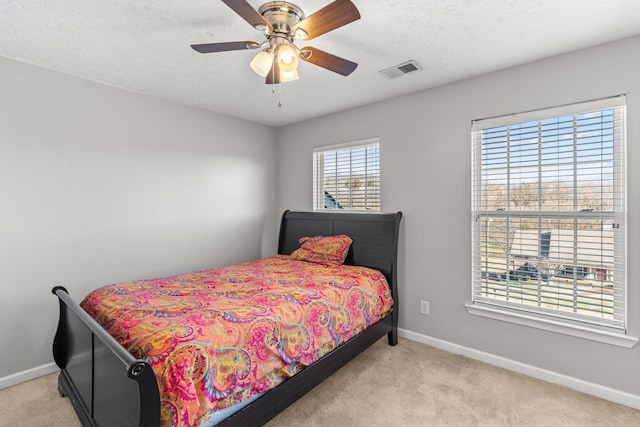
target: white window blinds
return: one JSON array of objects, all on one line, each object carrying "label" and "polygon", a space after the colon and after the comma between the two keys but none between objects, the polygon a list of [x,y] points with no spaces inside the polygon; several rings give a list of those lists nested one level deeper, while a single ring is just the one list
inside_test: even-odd
[{"label": "white window blinds", "polygon": [[472,181],[473,231],[472,242],[473,304],[485,304],[552,318],[625,330],[625,96],[614,98],[526,113],[475,121],[472,126]]},{"label": "white window blinds", "polygon": [[314,210],[339,209],[362,211],[363,210],[380,211],[380,176],[379,143],[377,138],[353,143],[315,148],[313,155],[313,190]]}]

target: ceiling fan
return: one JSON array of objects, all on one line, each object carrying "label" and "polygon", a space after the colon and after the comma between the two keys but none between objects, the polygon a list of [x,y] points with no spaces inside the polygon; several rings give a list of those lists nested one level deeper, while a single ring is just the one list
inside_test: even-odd
[{"label": "ceiling fan", "polygon": [[351,74],[356,68],[358,64],[310,46],[299,48],[294,44],[294,40],[310,40],[359,19],[360,15],[358,10],[350,0],[336,0],[307,17],[299,7],[286,1],[271,1],[264,4],[256,11],[246,0],[221,0],[256,29],[264,32],[266,40],[261,43],[253,41],[244,41],[198,44],[190,46],[199,53],[208,53],[250,49],[262,49],[251,62],[250,66],[259,75],[266,78],[265,84],[276,84],[298,79],[297,67],[299,59],[316,65],[345,76]]}]

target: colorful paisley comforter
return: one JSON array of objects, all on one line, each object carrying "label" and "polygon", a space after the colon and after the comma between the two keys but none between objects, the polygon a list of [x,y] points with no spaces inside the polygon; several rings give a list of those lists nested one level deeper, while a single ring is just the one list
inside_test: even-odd
[{"label": "colorful paisley comforter", "polygon": [[160,389],[163,426],[195,426],[206,422],[210,412],[233,405],[276,386],[387,315],[393,304],[387,282],[379,271],[357,266],[328,266],[293,260],[289,256],[280,255],[232,266],[156,279],[110,285],[92,291],[80,305],[136,357],[147,360],[154,370]]}]

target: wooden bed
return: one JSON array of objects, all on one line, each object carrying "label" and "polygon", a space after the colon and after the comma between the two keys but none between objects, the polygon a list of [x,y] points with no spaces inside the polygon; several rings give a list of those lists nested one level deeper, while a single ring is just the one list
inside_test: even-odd
[{"label": "wooden bed", "polygon": [[[132,356],[72,299],[65,288],[58,286],[51,291],[58,297],[60,309],[59,322],[53,345],[54,360],[61,370],[58,382],[59,393],[69,398],[83,426],[122,426],[155,427],[160,425],[160,398],[155,375],[149,364]],[[292,377],[216,425],[223,426],[252,426],[263,425],[386,334],[390,345],[397,344],[398,298],[397,283],[397,265],[398,231],[402,214],[327,212],[318,213],[285,211],[282,217],[277,254],[290,254],[300,246],[298,239],[303,236],[334,235],[346,234],[353,239],[345,264],[375,268],[384,274],[390,286],[394,305],[392,313]]]}]

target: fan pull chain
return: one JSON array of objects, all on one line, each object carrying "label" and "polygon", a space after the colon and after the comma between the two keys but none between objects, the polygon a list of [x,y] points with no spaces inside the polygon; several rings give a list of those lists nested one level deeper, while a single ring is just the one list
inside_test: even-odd
[{"label": "fan pull chain", "polygon": [[[282,101],[282,84],[280,83],[277,84],[279,92],[278,97],[279,97],[278,102],[278,108],[281,108],[283,104]],[[272,94],[275,94],[275,90],[276,84],[272,84]]]}]

